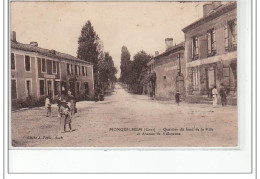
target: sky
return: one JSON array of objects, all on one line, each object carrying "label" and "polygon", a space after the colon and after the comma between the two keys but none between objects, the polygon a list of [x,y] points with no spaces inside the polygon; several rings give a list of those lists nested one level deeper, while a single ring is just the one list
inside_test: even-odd
[{"label": "sky", "polygon": [[96,32],[104,44],[104,50],[110,53],[118,70],[117,76],[120,77],[120,65],[121,49],[123,45],[127,47],[131,55],[131,59],[138,52],[143,50],[152,55],[157,51],[161,53],[165,51],[165,38],[173,38],[173,43],[177,44],[184,41],[184,34],[182,29],[203,16],[203,5],[207,2],[188,2],[184,3],[176,2],[11,2],[10,11],[10,30],[16,32],[16,38],[18,42],[29,44],[32,40],[38,42],[39,47],[50,49],[77,56],[78,40],[82,28],[87,21],[90,20]]}]

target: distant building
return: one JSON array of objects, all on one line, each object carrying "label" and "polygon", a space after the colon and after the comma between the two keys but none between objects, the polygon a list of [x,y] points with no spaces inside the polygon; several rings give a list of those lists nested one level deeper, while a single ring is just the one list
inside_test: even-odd
[{"label": "distant building", "polygon": [[221,83],[228,89],[230,98],[230,102],[236,103],[237,81],[237,8],[237,2],[230,2],[226,4],[221,4],[221,2],[211,2],[213,3],[203,5],[203,18],[200,19],[184,28],[183,31],[185,34],[185,60],[187,61],[186,86],[187,94],[191,96],[206,97],[211,98],[211,91],[215,85],[219,91]]},{"label": "distant building", "polygon": [[32,42],[29,44],[23,44],[16,41],[16,32],[11,32],[11,95],[12,101],[21,100],[25,100],[28,96],[38,99],[43,98],[46,96],[51,95],[53,99],[57,98],[58,94],[67,94],[68,90],[79,99],[87,95],[92,99],[94,95],[93,66],[91,63],[79,59],[68,54],[62,53],[52,50],[45,49],[38,47],[37,42]]}]

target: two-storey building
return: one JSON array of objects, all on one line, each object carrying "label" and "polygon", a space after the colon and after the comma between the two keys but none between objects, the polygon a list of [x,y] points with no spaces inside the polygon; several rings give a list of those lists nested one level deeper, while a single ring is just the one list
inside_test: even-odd
[{"label": "two-storey building", "polygon": [[186,77],[186,87],[188,95],[211,97],[211,91],[215,85],[219,91],[221,84],[222,84],[229,90],[229,97],[233,97],[236,98],[237,84],[237,11],[237,2],[231,2],[224,4],[220,2],[211,2],[213,3],[203,5],[203,17],[183,29],[185,36],[185,57],[187,70]]},{"label": "two-storey building", "polygon": [[38,47],[37,42],[32,42],[29,44],[20,43],[16,41],[16,32],[11,32],[11,69],[11,97],[12,101],[20,100],[24,100],[29,97],[33,97],[37,99],[43,98],[50,95],[54,100],[60,94],[67,94],[69,89],[77,98],[83,99],[87,94],[92,99],[94,95],[93,66],[91,63],[81,60],[68,54],[58,52],[54,50],[50,50]]}]

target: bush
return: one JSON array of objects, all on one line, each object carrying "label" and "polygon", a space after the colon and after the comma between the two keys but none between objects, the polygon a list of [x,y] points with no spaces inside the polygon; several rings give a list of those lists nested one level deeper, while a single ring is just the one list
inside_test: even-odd
[{"label": "bush", "polygon": [[24,100],[19,99],[15,101],[14,99],[12,102],[12,110],[18,109],[21,108],[30,108],[44,106],[45,100],[45,99],[46,98],[42,97],[39,99],[36,98],[31,96],[29,96]]}]

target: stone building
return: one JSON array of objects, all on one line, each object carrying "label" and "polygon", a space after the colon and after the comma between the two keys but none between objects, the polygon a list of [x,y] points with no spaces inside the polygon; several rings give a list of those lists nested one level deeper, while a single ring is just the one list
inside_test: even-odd
[{"label": "stone building", "polygon": [[67,94],[69,89],[76,98],[81,99],[87,95],[91,98],[93,98],[94,94],[93,65],[90,63],[79,59],[73,56],[53,50],[44,49],[39,47],[37,42],[32,42],[29,44],[20,43],[16,41],[16,33],[11,31],[11,53],[10,57],[11,77],[11,96],[12,102],[21,101],[25,100],[29,97],[33,97],[35,99],[40,99],[46,96],[51,95],[53,99],[57,98],[58,94]]},{"label": "stone building", "polygon": [[151,84],[147,83],[151,87],[148,87],[148,91],[152,91],[153,92],[156,99],[175,99],[175,94],[178,90],[184,97],[185,93],[185,80],[184,80],[186,68],[184,58],[184,42],[174,46],[173,43],[173,39],[171,38],[167,38],[165,39],[166,47],[166,51],[160,54],[158,52],[156,53],[154,58],[146,65],[148,65],[151,78],[154,77],[154,86],[151,79]]},{"label": "stone building", "polygon": [[237,81],[237,8],[237,2],[231,2],[224,4],[220,2],[211,2],[213,3],[203,5],[203,17],[183,29],[185,36],[185,53],[184,57],[187,63],[186,65],[187,69],[186,78],[186,90],[190,98],[198,97],[196,99],[211,98],[211,92],[213,87],[216,86],[219,92],[221,83],[225,86],[229,93],[230,103],[236,103]]}]

